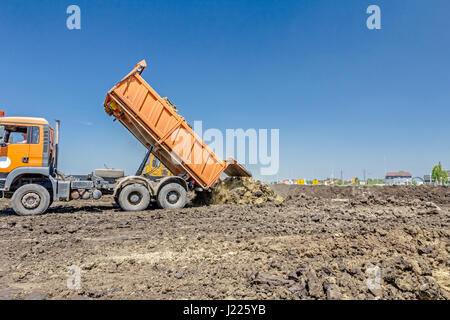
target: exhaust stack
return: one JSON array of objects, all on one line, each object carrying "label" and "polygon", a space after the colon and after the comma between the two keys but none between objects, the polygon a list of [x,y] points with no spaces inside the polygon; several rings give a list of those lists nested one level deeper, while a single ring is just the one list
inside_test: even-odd
[{"label": "exhaust stack", "polygon": [[55,135],[55,155],[54,168],[56,172],[58,167],[59,149],[59,140],[60,124],[60,120],[56,120]]}]

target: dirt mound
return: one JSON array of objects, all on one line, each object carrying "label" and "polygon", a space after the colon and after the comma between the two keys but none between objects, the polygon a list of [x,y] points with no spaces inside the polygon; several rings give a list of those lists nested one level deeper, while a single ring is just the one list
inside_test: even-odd
[{"label": "dirt mound", "polygon": [[406,203],[415,200],[431,202],[441,205],[450,205],[450,188],[445,186],[387,186],[381,187],[357,186],[317,186],[295,185],[275,184],[277,185],[270,185],[274,191],[284,197],[291,197],[295,198],[301,196],[317,199],[348,199],[354,201],[367,201],[372,204],[377,203],[384,204],[388,201],[395,201],[399,204]]},{"label": "dirt mound", "polygon": [[[351,188],[285,186],[283,203],[271,202],[255,205],[239,205],[229,204],[169,210],[147,210],[143,212],[122,212],[110,196],[98,201],[55,202],[46,215],[34,217],[15,216],[6,200],[0,200],[0,299],[249,299],[450,299],[450,208],[447,196],[448,188],[407,187]],[[68,280],[73,279],[73,272],[67,268],[80,268],[80,289],[68,287]]]},{"label": "dirt mound", "polygon": [[448,233],[441,237],[433,237],[432,233],[417,227],[394,228],[386,231],[383,226],[368,232],[352,232],[344,234],[339,233],[322,237],[301,237],[307,244],[299,255],[298,263],[292,268],[292,272],[281,274],[272,269],[270,273],[256,271],[248,276],[251,285],[267,292],[290,292],[289,297],[301,299],[419,299],[423,300],[434,299],[450,299],[450,275],[446,261],[448,254],[445,248]]},{"label": "dirt mound", "polygon": [[260,204],[268,202],[283,202],[284,198],[278,195],[267,185],[252,178],[242,177],[231,177],[224,180],[220,181],[213,191],[205,196],[202,201],[205,204],[211,205],[226,204]]}]

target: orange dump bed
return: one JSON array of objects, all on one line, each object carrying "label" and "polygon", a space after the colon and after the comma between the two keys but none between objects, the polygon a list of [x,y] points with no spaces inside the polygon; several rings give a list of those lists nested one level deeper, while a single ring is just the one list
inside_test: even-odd
[{"label": "orange dump bed", "polygon": [[223,172],[231,176],[252,176],[249,172],[231,158],[225,161],[217,157],[211,149],[194,132],[182,116],[165,100],[161,98],[158,93],[140,76],[147,64],[144,59],[124,78],[108,92],[104,106],[107,113],[119,120],[147,149],[153,146],[153,153],[173,174],[187,178],[191,177],[204,188],[208,189],[215,185]]}]

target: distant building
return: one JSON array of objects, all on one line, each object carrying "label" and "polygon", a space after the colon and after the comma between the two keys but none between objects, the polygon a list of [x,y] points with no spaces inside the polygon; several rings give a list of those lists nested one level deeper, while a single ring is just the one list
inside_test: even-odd
[{"label": "distant building", "polygon": [[[434,183],[434,182],[431,177],[431,175],[424,175],[424,182],[425,184],[430,185]],[[447,171],[448,175],[448,179],[447,184],[450,184],[450,170]]]},{"label": "distant building", "polygon": [[291,185],[295,183],[290,179],[285,179],[279,182],[281,184],[286,184]]},{"label": "distant building", "polygon": [[386,173],[385,180],[385,184],[388,185],[408,185],[412,184],[412,177],[411,173],[402,171],[398,172],[390,172]]}]

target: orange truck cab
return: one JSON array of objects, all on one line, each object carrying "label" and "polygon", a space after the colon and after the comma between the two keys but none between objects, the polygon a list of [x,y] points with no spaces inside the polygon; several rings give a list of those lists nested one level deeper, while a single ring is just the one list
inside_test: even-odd
[{"label": "orange truck cab", "polygon": [[21,200],[26,206],[28,201],[30,208],[40,204],[46,206],[46,201],[51,202],[55,197],[53,190],[56,190],[55,167],[54,129],[50,125],[45,119],[37,118],[15,117],[8,117],[0,116],[0,196],[6,197],[10,196],[18,189],[27,184],[36,184],[47,191],[52,191],[42,204],[36,195]]},{"label": "orange truck cab", "polygon": [[11,187],[6,182],[12,182],[6,180],[7,175],[11,179],[14,174],[26,171],[36,171],[43,172],[42,168],[46,168],[46,172],[52,167],[54,159],[53,154],[53,129],[45,119],[17,117],[0,117],[0,124],[0,188]]}]

